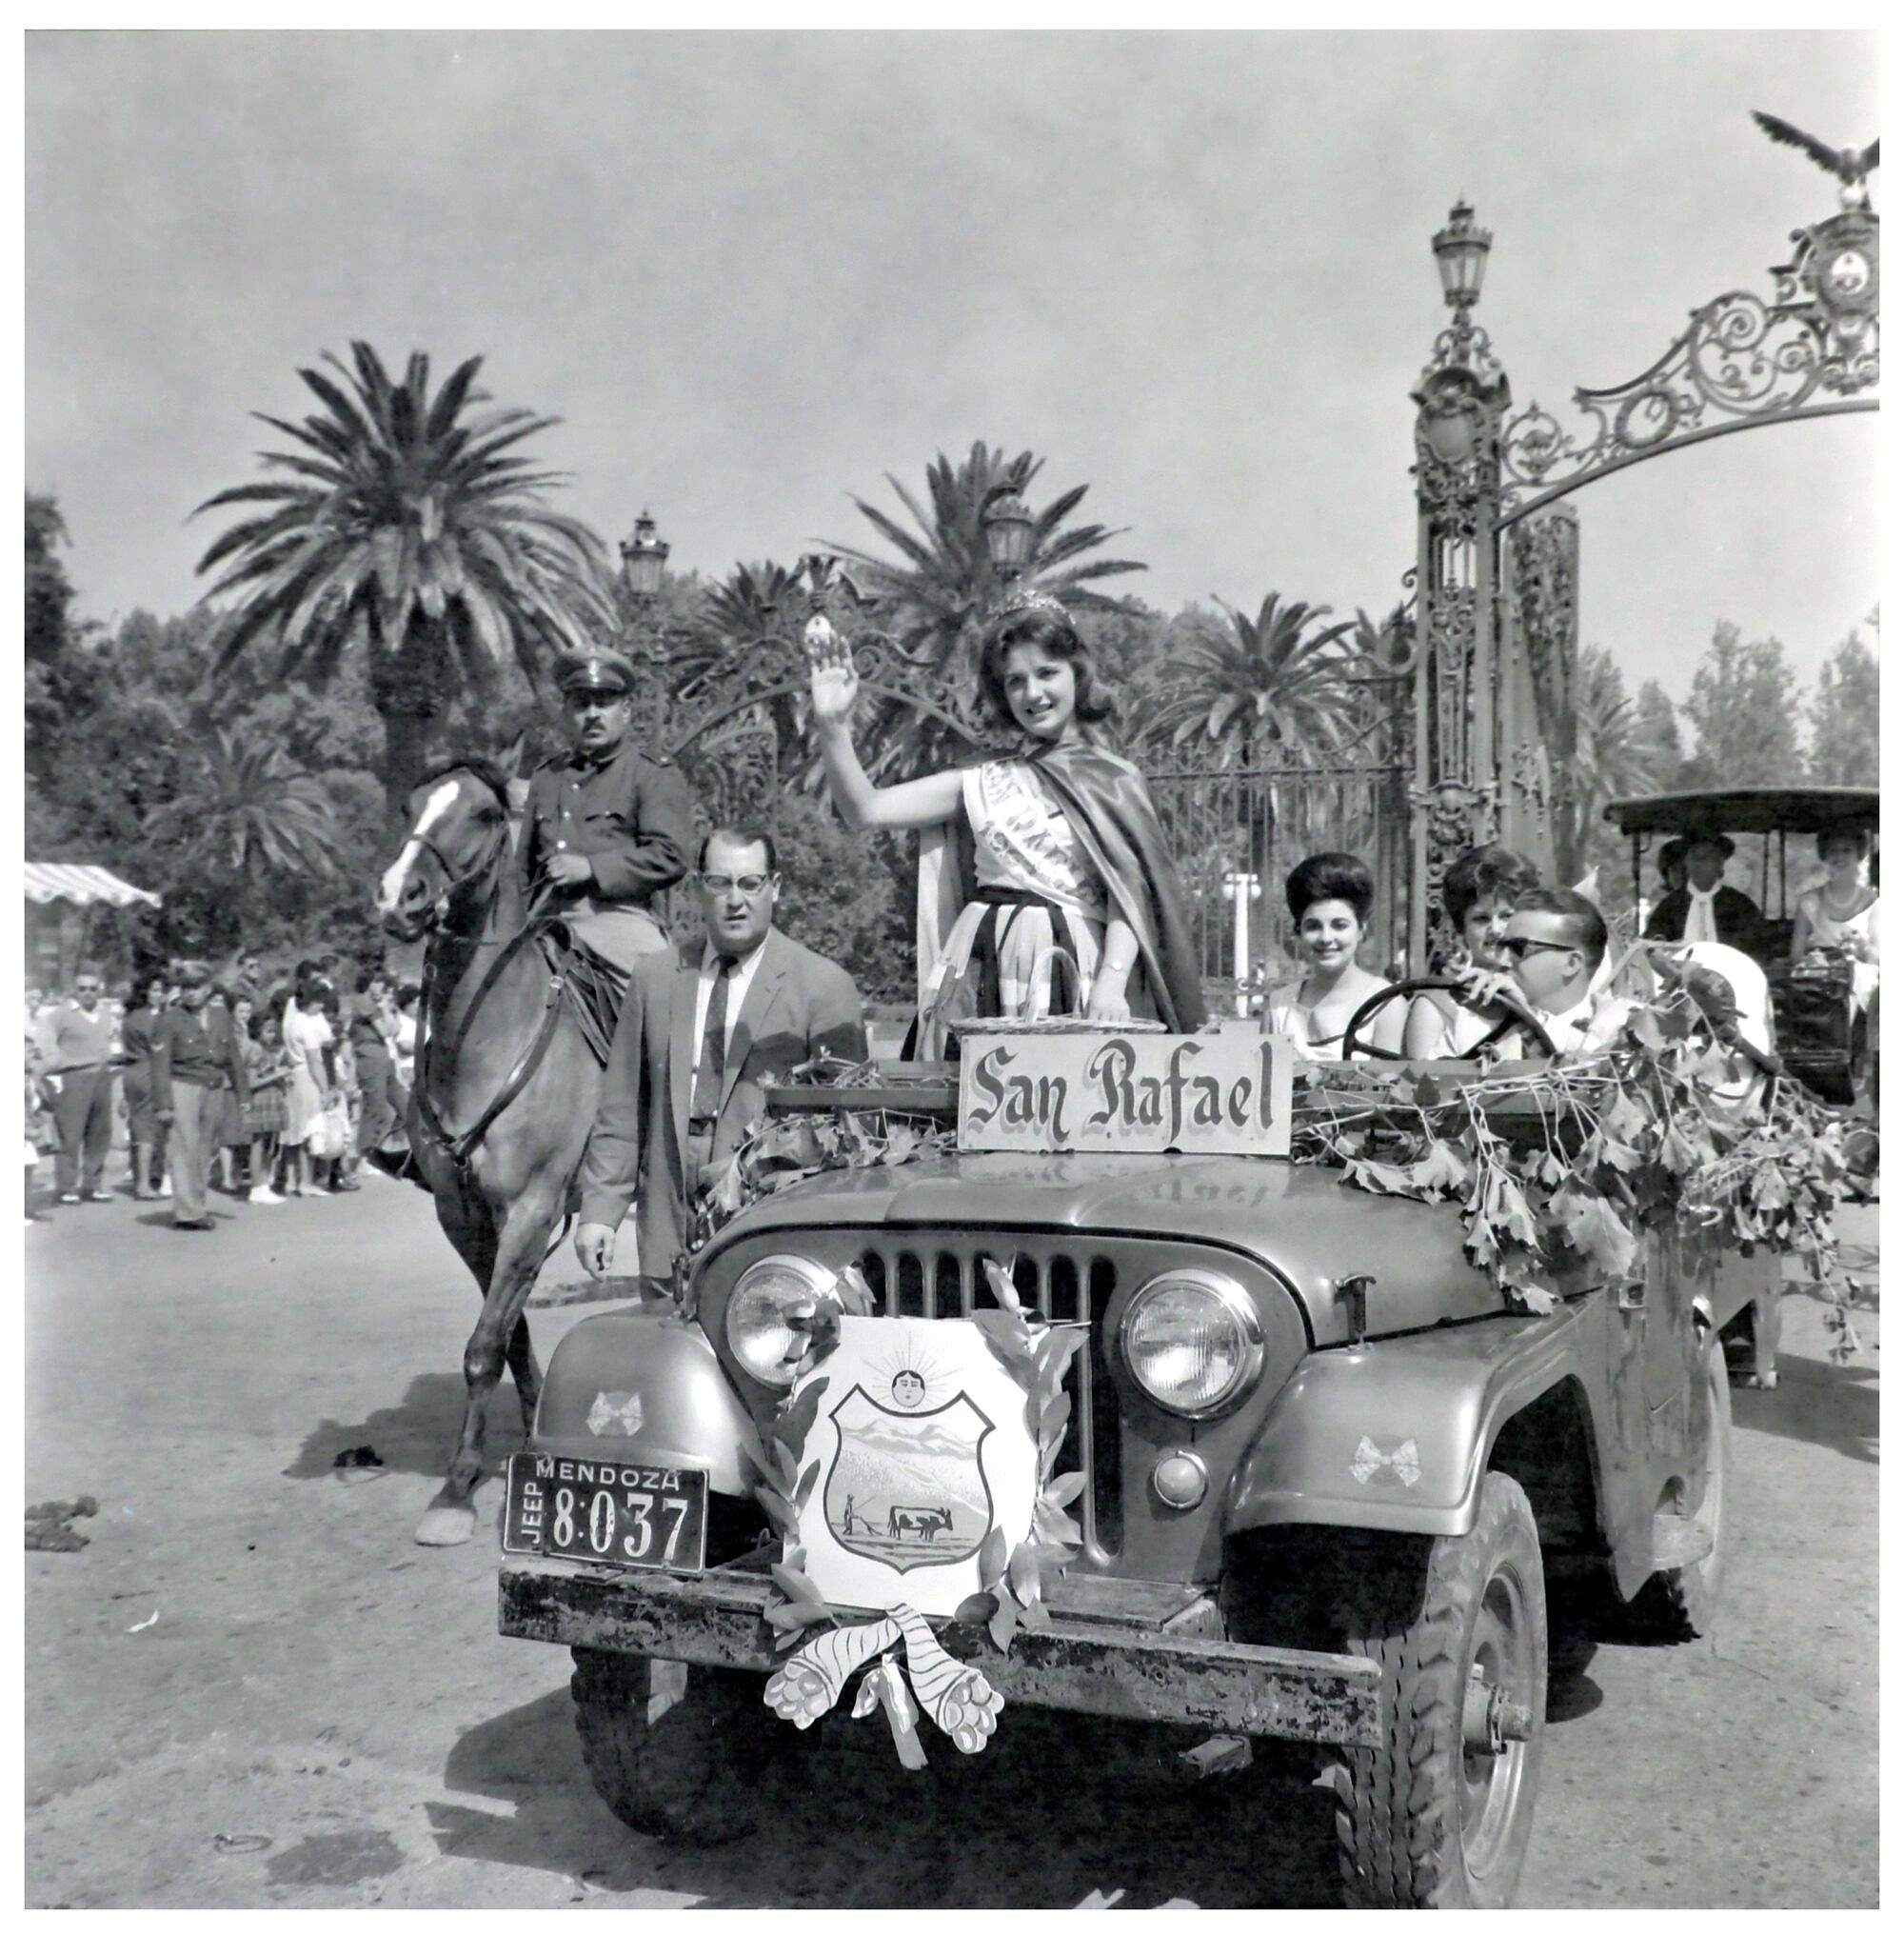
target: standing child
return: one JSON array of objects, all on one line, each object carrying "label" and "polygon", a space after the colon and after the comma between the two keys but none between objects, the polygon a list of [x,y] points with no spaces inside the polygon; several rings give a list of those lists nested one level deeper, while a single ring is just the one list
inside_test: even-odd
[{"label": "standing child", "polygon": [[291,1070],[284,1046],[281,1026],[272,1014],[252,1014],[244,1053],[249,1086],[245,1123],[250,1137],[248,1202],[276,1204],[286,1199],[272,1187],[273,1172],[288,1120],[286,1092]]}]

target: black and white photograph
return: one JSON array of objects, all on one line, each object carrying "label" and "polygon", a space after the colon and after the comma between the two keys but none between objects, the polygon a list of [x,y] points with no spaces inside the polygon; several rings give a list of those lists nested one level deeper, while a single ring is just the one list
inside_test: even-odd
[{"label": "black and white photograph", "polygon": [[1877,1908],[1879,1898],[1880,35],[1862,27],[1278,26],[1002,15],[478,29],[394,11],[387,24],[24,30],[23,1906],[30,1909]]}]

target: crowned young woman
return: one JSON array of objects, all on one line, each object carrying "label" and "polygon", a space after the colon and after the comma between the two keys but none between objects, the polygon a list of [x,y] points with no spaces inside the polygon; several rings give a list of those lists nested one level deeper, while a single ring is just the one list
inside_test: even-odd
[{"label": "crowned young woman", "polygon": [[1010,598],[988,622],[977,672],[986,708],[1020,740],[1009,753],[881,788],[870,782],[852,744],[849,721],[859,687],[849,648],[822,617],[807,627],[815,728],[831,794],[848,826],[921,829],[918,1057],[938,1060],[952,1050],[948,1026],[956,1020],[1076,1014],[1109,1023],[1155,1018],[1170,1031],[1194,1031],[1204,1023],[1205,1007],[1180,882],[1143,776],[1133,764],[1101,744],[1094,730],[1114,716],[1089,650],[1059,600],[1034,590]]}]

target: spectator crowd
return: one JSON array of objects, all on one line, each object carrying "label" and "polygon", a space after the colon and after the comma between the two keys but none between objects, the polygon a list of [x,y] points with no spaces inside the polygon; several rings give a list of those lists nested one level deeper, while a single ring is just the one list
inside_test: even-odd
[{"label": "spectator crowd", "polygon": [[98,967],[82,964],[64,998],[29,987],[25,1018],[27,1221],[35,1221],[40,1162],[50,1152],[57,1205],[69,1206],[109,1200],[109,1166],[125,1148],[124,1186],[139,1201],[169,1200],[174,1228],[208,1230],[210,1190],[253,1206],[357,1189],[363,1178],[400,1166],[420,1004],[416,986],[394,986],[380,961],[350,962],[327,952],[297,961],[288,973],[269,980],[258,956],[247,952],[220,972],[200,961],[177,960],[147,969],[111,994]]}]

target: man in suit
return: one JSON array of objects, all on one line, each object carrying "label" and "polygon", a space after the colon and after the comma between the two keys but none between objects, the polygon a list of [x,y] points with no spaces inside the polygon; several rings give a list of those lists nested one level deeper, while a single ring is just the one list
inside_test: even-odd
[{"label": "man in suit", "polygon": [[1723,883],[1724,868],[1735,850],[1733,840],[1721,833],[1700,833],[1692,839],[1685,851],[1686,885],[1663,897],[1646,924],[1645,938],[1675,941],[1714,942],[1755,955],[1760,945],[1762,919],[1759,907],[1749,896]]},{"label": "man in suit", "polygon": [[638,1204],[638,1261],[643,1277],[666,1281],[686,1236],[690,1202],[764,1113],[763,1087],[824,1051],[860,1061],[867,1055],[861,999],[844,969],[781,933],[772,926],[780,886],[772,839],[750,830],[722,827],[702,842],[696,881],[705,935],[673,954],[656,954],[636,962],[618,1024],[581,1173],[582,1207],[575,1247],[591,1276],[606,1275],[613,1260],[617,1228],[631,1204]]}]

